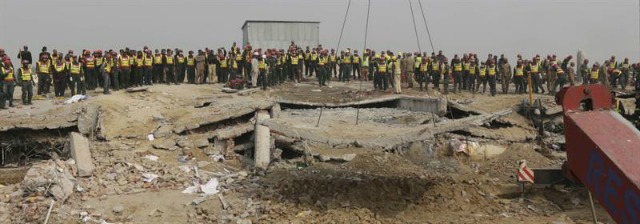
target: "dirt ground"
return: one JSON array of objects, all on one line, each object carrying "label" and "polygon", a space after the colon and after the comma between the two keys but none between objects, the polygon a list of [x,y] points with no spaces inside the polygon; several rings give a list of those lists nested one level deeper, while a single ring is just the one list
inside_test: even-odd
[{"label": "dirt ground", "polygon": [[[581,188],[557,186],[549,187],[526,186],[524,196],[515,180],[517,160],[526,160],[531,168],[559,168],[563,162],[560,157],[546,156],[534,150],[541,147],[530,136],[536,134],[528,119],[516,113],[512,113],[503,118],[511,123],[510,127],[496,128],[478,127],[470,132],[494,136],[504,136],[513,133],[524,136],[496,140],[478,135],[470,138],[483,144],[493,144],[506,148],[504,153],[488,158],[471,158],[462,154],[451,155],[447,146],[449,139],[459,137],[461,133],[439,135],[431,142],[413,143],[404,150],[388,151],[351,146],[340,148],[318,146],[309,148],[311,153],[334,156],[355,153],[355,159],[346,162],[309,160],[304,156],[291,154],[275,160],[267,170],[255,169],[248,154],[238,154],[221,162],[214,160],[219,154],[212,141],[205,138],[203,147],[197,146],[202,137],[223,127],[236,125],[226,119],[239,119],[245,122],[245,114],[234,118],[231,112],[252,111],[278,99],[319,103],[343,103],[382,97],[391,94],[373,90],[372,83],[355,81],[348,84],[331,82],[331,87],[318,87],[313,81],[297,84],[290,83],[246,96],[222,93],[220,85],[184,85],[176,86],[154,85],[147,91],[135,93],[115,92],[110,96],[93,92],[87,101],[69,105],[42,100],[35,101],[33,115],[61,119],[56,116],[71,107],[75,109],[87,105],[99,105],[104,113],[102,132],[104,139],[93,140],[91,146],[96,169],[92,177],[76,178],[83,191],[76,191],[65,203],[59,202],[52,208],[50,223],[559,223],[592,223],[587,192]],[[326,111],[327,126],[318,129],[325,135],[343,138],[382,135],[386,132],[402,133],[406,127],[431,120],[431,114],[409,113],[387,108],[383,113],[376,113],[377,109],[364,109],[365,128],[355,128],[350,125],[353,114],[345,108]],[[0,223],[43,223],[51,199],[44,195],[20,193],[21,184],[0,185]],[[489,113],[517,107],[527,95],[501,95],[491,97],[485,94],[447,94],[449,100],[460,102],[471,109]],[[186,194],[181,192],[196,182],[208,181],[216,177],[220,182],[217,194],[204,197],[198,194]],[[283,111],[284,116],[299,116],[306,128],[314,129],[317,109],[292,111]],[[436,97],[442,95],[432,90],[425,92],[403,89],[403,94],[421,97]],[[18,107],[0,112],[0,116],[25,114],[30,108]],[[614,223],[601,206],[596,205],[599,222]],[[169,135],[149,141],[147,137],[161,129],[169,130]],[[158,174],[155,180],[145,182],[143,174]],[[171,142],[167,148],[157,147],[158,142]],[[183,146],[175,141],[183,141],[191,143]],[[149,160],[149,155],[158,157],[157,161]],[[202,197],[202,203],[193,202]]]}]

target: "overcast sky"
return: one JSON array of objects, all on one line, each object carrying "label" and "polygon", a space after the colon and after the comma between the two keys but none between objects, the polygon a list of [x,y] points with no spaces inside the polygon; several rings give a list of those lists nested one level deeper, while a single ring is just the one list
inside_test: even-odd
[{"label": "overcast sky", "polygon": [[[5,48],[13,58],[22,45],[28,45],[33,53],[39,52],[42,45],[64,51],[72,48],[77,52],[84,48],[90,49],[121,48],[127,46],[137,48],[147,45],[153,48],[182,48],[186,50],[205,48],[229,47],[233,41],[242,43],[241,27],[245,20],[299,20],[320,22],[320,42],[326,47],[336,48],[348,0],[106,0],[0,0],[0,47]],[[561,57],[575,53],[579,49],[583,49],[587,57],[601,62],[612,54],[637,61],[640,55],[639,16],[638,1],[632,0],[573,1],[559,0],[468,0],[464,1],[448,0],[422,0],[436,51],[442,49],[449,57],[455,53],[476,52],[484,59],[487,53],[503,53],[512,58],[520,52],[527,58],[537,53],[543,55],[554,53]],[[408,1],[372,0],[368,42],[368,47],[378,50],[414,51],[418,49]],[[367,4],[367,0],[353,0],[350,9],[342,42],[340,48],[363,48]],[[417,0],[412,0],[422,50],[432,52]]]}]

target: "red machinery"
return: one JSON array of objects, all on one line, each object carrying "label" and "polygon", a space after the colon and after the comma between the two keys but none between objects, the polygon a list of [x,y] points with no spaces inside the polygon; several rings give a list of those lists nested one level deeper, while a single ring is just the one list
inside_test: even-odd
[{"label": "red machinery", "polygon": [[582,183],[603,206],[617,223],[640,223],[640,132],[619,114],[613,111],[611,95],[604,85],[583,85],[572,87],[564,87],[556,96],[556,103],[563,106],[565,131],[567,162],[562,166],[566,177],[572,181]]}]

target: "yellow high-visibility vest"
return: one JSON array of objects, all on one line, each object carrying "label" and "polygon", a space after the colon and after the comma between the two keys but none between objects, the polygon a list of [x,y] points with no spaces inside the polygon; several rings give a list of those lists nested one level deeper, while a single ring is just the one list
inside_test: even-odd
[{"label": "yellow high-visibility vest", "polygon": [[609,67],[612,69],[616,68],[617,64],[617,62],[616,61],[612,61],[611,63],[610,61]]},{"label": "yellow high-visibility vest", "polygon": [[138,67],[142,67],[144,64],[144,58],[135,58],[135,65]]},{"label": "yellow high-visibility vest", "polygon": [[26,81],[31,81],[32,79],[32,74],[31,69],[27,68],[28,69],[20,68],[21,76],[21,80]]},{"label": "yellow high-visibility vest", "polygon": [[54,66],[55,71],[58,72],[62,72],[65,68],[66,67],[64,63],[62,65],[58,65],[57,62]]},{"label": "yellow high-visibility vest", "polygon": [[534,73],[538,73],[539,69],[538,65],[536,63],[535,65],[533,64],[529,65],[531,66],[531,72]]},{"label": "yellow high-visibility vest", "polygon": [[177,61],[180,65],[181,64],[185,63],[185,57],[183,56],[178,55],[177,57]]},{"label": "yellow high-visibility vest", "polygon": [[360,58],[359,57],[355,57],[354,55],[353,59],[353,63],[356,64],[358,64],[360,62]]},{"label": "yellow high-visibility vest", "polygon": [[121,57],[120,60],[120,66],[126,68],[130,67],[130,61],[128,56],[126,57]]},{"label": "yellow high-visibility vest", "polygon": [[462,63],[464,71],[469,71],[470,67],[470,63],[466,62],[464,62]]},{"label": "yellow high-visibility vest", "polygon": [[232,63],[232,67],[233,69],[237,69],[238,68],[238,64],[236,60],[233,60]]},{"label": "yellow high-visibility vest", "polygon": [[479,70],[479,75],[480,77],[484,77],[486,74],[486,67],[482,67],[482,65]]},{"label": "yellow high-visibility vest", "polygon": [[321,56],[318,61],[318,65],[320,66],[324,66],[326,63],[327,59],[328,58],[324,57]]},{"label": "yellow high-visibility vest", "polygon": [[[14,81],[14,72],[12,67],[10,67],[6,69],[3,69],[3,73],[7,76],[2,80],[5,81]],[[12,97],[11,95],[10,97]]]},{"label": "yellow high-visibility vest", "polygon": [[345,56],[347,57],[343,57],[342,62],[345,64],[350,64],[351,62],[351,56]]},{"label": "yellow high-visibility vest", "polygon": [[378,63],[377,70],[378,68],[378,72],[386,73],[387,67],[386,63],[382,62],[384,63]]},{"label": "yellow high-visibility vest", "polygon": [[82,68],[80,64],[79,63],[75,64],[72,63],[68,66],[70,66],[70,73],[73,75],[77,75],[81,73],[81,68]]},{"label": "yellow high-visibility vest", "polygon": [[40,61],[37,62],[39,68],[39,72],[45,74],[49,74],[50,72],[50,62],[43,63]]},{"label": "yellow high-visibility vest", "polygon": [[312,61],[315,61],[317,58],[317,54],[315,53],[311,53],[311,57],[310,55]]},{"label": "yellow high-visibility vest", "polygon": [[590,77],[592,79],[598,79],[599,77],[599,70],[591,70]]},{"label": "yellow high-visibility vest", "polygon": [[474,65],[470,65],[469,70],[469,74],[471,75],[475,75],[476,73],[476,66]]},{"label": "yellow high-visibility vest", "polygon": [[242,59],[242,57],[239,53],[237,56],[236,54],[235,61],[241,61]]},{"label": "yellow high-visibility vest", "polygon": [[291,64],[296,65],[298,64],[299,57],[295,56],[292,56],[291,59]]},{"label": "yellow high-visibility vest", "polygon": [[95,68],[95,58],[91,57],[87,57],[86,56],[85,61],[87,68]]},{"label": "yellow high-visibility vest", "polygon": [[454,63],[454,71],[457,72],[461,72],[463,68],[461,63]]},{"label": "yellow high-visibility vest", "polygon": [[438,67],[440,67],[438,62],[433,62],[432,61],[431,66],[432,71],[439,71],[440,68]]},{"label": "yellow high-visibility vest", "polygon": [[162,57],[164,57],[160,54],[156,55],[154,57],[154,63],[155,65],[159,65],[163,63],[162,61]]},{"label": "yellow high-visibility vest", "polygon": [[415,59],[414,68],[419,68],[419,67],[422,62],[422,58],[420,57],[416,57]]},{"label": "yellow high-visibility vest", "polygon": [[149,57],[145,57],[144,61],[144,65],[148,67],[151,67],[153,63],[153,56],[152,58],[149,54]]},{"label": "yellow high-visibility vest", "polygon": [[491,76],[495,76],[496,74],[496,70],[495,66],[492,66],[488,67],[488,75]]},{"label": "yellow high-visibility vest", "polygon": [[395,68],[394,73],[396,74],[400,74],[401,72],[401,68],[399,59],[398,61],[397,59],[394,63]]},{"label": "yellow high-visibility vest", "polygon": [[170,65],[172,65],[174,62],[174,60],[172,56],[167,56],[166,59],[166,63]]},{"label": "yellow high-visibility vest", "polygon": [[336,62],[336,56],[334,55],[330,55],[329,58],[331,62]]},{"label": "yellow high-visibility vest", "polygon": [[264,59],[262,60],[260,60],[258,64],[258,68],[261,70],[265,70],[266,68],[266,63]]},{"label": "yellow high-visibility vest", "polygon": [[423,63],[419,64],[419,71],[421,72],[425,72],[429,69],[426,68],[428,68],[428,64],[426,63]]},{"label": "yellow high-visibility vest", "polygon": [[520,67],[516,67],[515,70],[515,74],[513,75],[518,76],[523,76],[524,74],[524,70],[522,66]]},{"label": "yellow high-visibility vest", "polygon": [[98,66],[102,65],[102,64],[104,60],[104,58],[100,57],[95,57],[95,62],[96,66]]},{"label": "yellow high-visibility vest", "polygon": [[195,64],[195,57],[188,57],[187,60],[187,65],[190,66],[194,66]]},{"label": "yellow high-visibility vest", "polygon": [[220,60],[220,68],[226,68],[228,67],[228,63],[226,58],[224,58]]}]

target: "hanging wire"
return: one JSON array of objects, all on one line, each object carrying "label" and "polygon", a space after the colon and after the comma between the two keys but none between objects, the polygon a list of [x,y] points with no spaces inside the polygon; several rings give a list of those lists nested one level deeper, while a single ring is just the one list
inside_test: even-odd
[{"label": "hanging wire", "polygon": [[[368,3],[367,13],[365,29],[364,44],[363,51],[363,59],[365,55],[364,54],[366,52],[367,46],[367,40],[368,30],[369,20],[370,10],[371,0],[369,0]],[[360,77],[360,82],[358,94],[358,101],[360,101],[360,94],[362,90],[363,77]],[[356,104],[357,115],[356,118],[356,126],[359,122],[359,107],[360,103]],[[363,67],[359,68],[362,69],[362,68]],[[361,71],[360,75],[362,73]],[[367,69],[369,68],[364,68]]]},{"label": "hanging wire", "polygon": [[337,52],[339,52],[339,48],[343,34],[347,18],[351,3],[351,0],[349,0],[348,4],[343,21],[343,22],[339,39],[337,44],[336,51]]},{"label": "hanging wire", "polygon": [[418,0],[419,5],[421,10],[422,15],[426,28],[429,40],[432,50],[432,52],[435,52],[435,50],[430,33],[430,32],[424,11],[423,7],[421,3],[421,0]]},{"label": "hanging wire", "polygon": [[417,43],[418,45],[419,51],[422,52],[421,48],[418,34],[416,25],[415,18],[414,14],[411,0],[408,0],[410,7],[414,29]]}]

